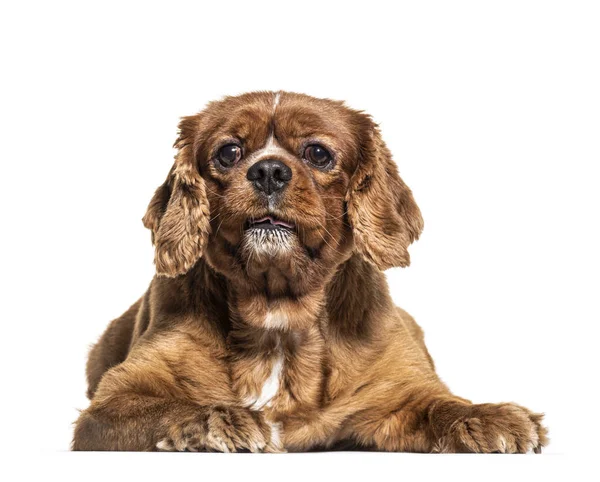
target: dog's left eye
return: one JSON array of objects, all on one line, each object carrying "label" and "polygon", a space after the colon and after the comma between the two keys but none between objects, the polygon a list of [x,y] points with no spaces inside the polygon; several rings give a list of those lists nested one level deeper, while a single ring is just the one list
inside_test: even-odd
[{"label": "dog's left eye", "polygon": [[323,147],[319,145],[311,145],[307,146],[304,152],[304,159],[317,167],[322,168],[328,167],[332,160],[331,154]]},{"label": "dog's left eye", "polygon": [[233,144],[229,144],[220,148],[217,154],[217,159],[220,164],[225,167],[230,167],[240,160],[242,153],[242,149],[237,145]]}]

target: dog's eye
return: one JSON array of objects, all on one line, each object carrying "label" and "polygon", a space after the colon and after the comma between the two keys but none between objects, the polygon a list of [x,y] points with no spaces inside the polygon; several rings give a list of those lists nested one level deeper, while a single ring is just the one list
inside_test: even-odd
[{"label": "dog's eye", "polygon": [[319,145],[311,145],[305,148],[304,155],[304,159],[319,168],[324,168],[328,166],[332,161],[332,157],[330,153],[323,147]]},{"label": "dog's eye", "polygon": [[237,145],[233,144],[229,144],[220,148],[217,154],[217,159],[220,164],[225,167],[230,167],[240,160],[242,153],[242,149]]}]

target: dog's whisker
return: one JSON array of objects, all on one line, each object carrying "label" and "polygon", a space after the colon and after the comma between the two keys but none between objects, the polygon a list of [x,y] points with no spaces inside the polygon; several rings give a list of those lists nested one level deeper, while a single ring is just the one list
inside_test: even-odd
[{"label": "dog's whisker", "polygon": [[207,186],[205,184],[205,189],[212,194],[217,197],[223,198],[227,197],[223,195],[215,192],[215,191],[211,189]]},{"label": "dog's whisker", "polygon": [[[338,250],[329,244],[329,243],[322,233],[319,230],[318,233],[319,235],[326,244],[331,249],[336,253],[340,255],[342,255],[342,253]],[[317,221],[316,221],[319,227],[321,227],[331,238],[335,238],[333,236],[321,222]]]},{"label": "dog's whisker", "polygon": [[218,234],[221,227],[226,218],[227,217],[223,217],[220,222],[214,236],[216,239],[218,236]]},{"label": "dog's whisker", "polygon": [[222,212],[219,212],[219,213],[210,219],[210,223],[211,222],[215,220],[219,217],[221,216]]},{"label": "dog's whisker", "polygon": [[344,218],[348,213],[348,211],[346,210],[339,216],[331,216],[326,213],[326,215],[327,219],[331,220],[335,220]]}]

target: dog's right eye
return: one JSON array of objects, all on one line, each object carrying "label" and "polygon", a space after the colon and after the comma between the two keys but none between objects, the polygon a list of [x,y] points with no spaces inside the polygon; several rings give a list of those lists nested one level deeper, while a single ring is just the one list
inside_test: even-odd
[{"label": "dog's right eye", "polygon": [[220,148],[216,156],[219,163],[224,167],[231,167],[240,160],[242,153],[240,146],[233,144],[229,144]]}]

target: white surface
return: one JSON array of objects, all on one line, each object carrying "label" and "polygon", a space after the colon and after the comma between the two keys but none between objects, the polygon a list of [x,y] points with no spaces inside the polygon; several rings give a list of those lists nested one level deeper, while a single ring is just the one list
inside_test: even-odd
[{"label": "white surface", "polygon": [[[91,478],[135,469],[166,477],[175,470],[203,475],[267,473],[272,469],[350,474],[356,477],[387,473],[387,479],[416,471],[438,476],[487,472],[492,476],[556,474],[572,462],[572,454],[595,450],[599,279],[598,181],[600,117],[598,4],[594,2],[520,1],[488,2],[255,2],[217,2],[143,2],[3,2],[0,8],[0,135],[2,287],[0,352],[2,376],[2,451],[20,451],[22,459],[7,457],[25,470],[59,471],[74,478],[80,470],[92,471]],[[546,413],[552,442],[542,457],[452,457],[375,454],[336,454],[226,459],[219,455],[66,454],[78,408],[85,408],[84,364],[88,345],[145,290],[153,273],[151,239],[140,220],[154,189],[162,182],[171,163],[178,116],[194,113],[209,100],[254,89],[292,90],[340,99],[373,114],[424,214],[426,228],[421,240],[412,249],[412,267],[387,273],[393,298],[420,322],[441,376],[457,394],[480,401],[514,401]]]}]

